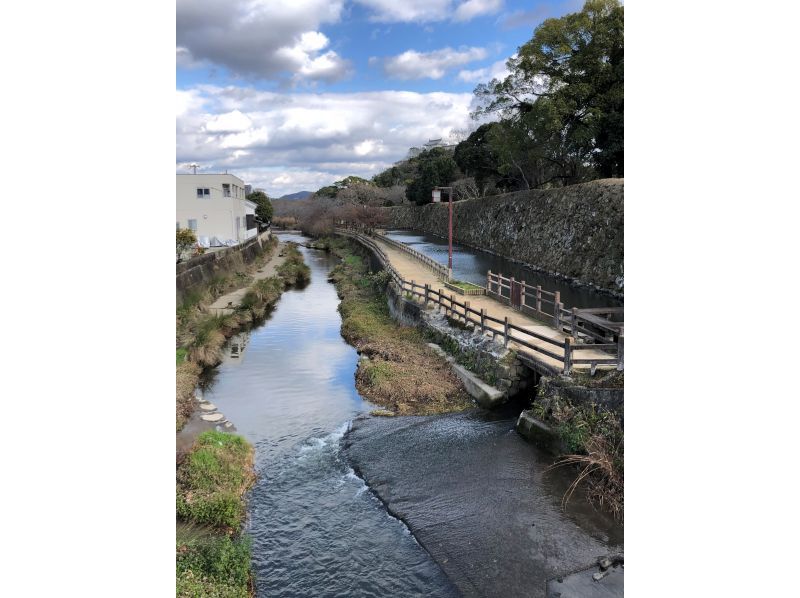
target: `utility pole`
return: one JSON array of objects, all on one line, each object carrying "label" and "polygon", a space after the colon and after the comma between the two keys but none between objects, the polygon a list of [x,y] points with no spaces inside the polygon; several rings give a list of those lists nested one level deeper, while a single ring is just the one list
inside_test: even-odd
[{"label": "utility pole", "polygon": [[453,227],[453,187],[440,187],[436,186],[432,193],[432,202],[441,202],[441,190],[448,190],[449,217],[448,228],[448,280],[452,280],[452,255],[453,251],[452,247]]}]

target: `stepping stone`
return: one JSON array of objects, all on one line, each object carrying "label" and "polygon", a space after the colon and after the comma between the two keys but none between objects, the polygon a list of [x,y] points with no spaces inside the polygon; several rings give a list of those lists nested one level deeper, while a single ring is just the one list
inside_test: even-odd
[{"label": "stepping stone", "polygon": [[224,425],[225,428],[232,428],[233,426],[234,425],[230,422],[226,422]]},{"label": "stepping stone", "polygon": [[208,422],[219,422],[224,419],[224,415],[220,413],[214,413],[212,414],[205,414],[201,416],[201,420]]},{"label": "stepping stone", "polygon": [[214,411],[217,409],[215,405],[209,402],[200,405],[201,410],[206,411]]}]

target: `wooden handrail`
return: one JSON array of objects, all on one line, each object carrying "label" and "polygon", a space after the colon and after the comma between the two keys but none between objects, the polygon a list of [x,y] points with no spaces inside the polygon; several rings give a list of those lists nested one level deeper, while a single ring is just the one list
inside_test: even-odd
[{"label": "wooden handrail", "polygon": [[[469,306],[469,302],[459,303],[452,294],[446,295],[442,290],[403,279],[381,247],[369,236],[359,232],[337,229],[337,233],[354,238],[374,251],[401,292],[409,292],[412,297],[419,297],[426,305],[432,301],[452,316],[479,327],[482,333],[488,331],[502,336],[504,347],[511,343],[545,355],[563,363],[563,373],[570,374],[575,365],[590,365],[593,373],[596,365],[616,365],[618,370],[624,370],[624,332],[620,330],[617,343],[577,345],[574,336],[580,331],[587,335],[590,331],[580,330],[584,321],[575,309],[566,310],[560,302],[560,292],[556,291],[552,293],[520,282],[523,287],[536,289],[533,305],[522,305],[528,309],[541,311],[540,306],[542,302],[555,303],[554,316],[558,329],[569,327],[573,336],[568,336],[561,342],[513,324],[507,317],[501,319],[491,316],[485,309],[477,310]],[[491,289],[492,284],[501,288],[510,288],[501,282],[510,279],[489,271],[487,275],[487,294],[501,295]],[[604,358],[578,358],[573,352],[589,350],[610,351],[616,350],[617,355]],[[563,349],[563,356],[514,335],[514,331]],[[421,262],[431,262],[435,270],[447,269],[440,264],[408,247],[405,252],[422,256]],[[382,240],[393,246],[402,244],[375,234]],[[554,302],[550,302],[540,297],[546,293],[554,296]],[[487,323],[496,323],[500,328],[493,328]],[[472,319],[469,314],[475,314],[479,319]],[[458,309],[463,308],[463,315]]]}]

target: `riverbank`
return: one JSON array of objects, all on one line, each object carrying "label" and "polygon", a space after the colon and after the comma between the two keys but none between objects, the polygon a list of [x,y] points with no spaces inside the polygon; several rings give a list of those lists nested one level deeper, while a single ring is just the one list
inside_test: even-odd
[{"label": "riverbank", "polygon": [[368,256],[364,249],[351,241],[341,238],[325,238],[323,244],[342,260],[331,272],[330,279],[334,282],[341,301],[339,308],[342,318],[341,332],[346,341],[356,347],[361,356],[356,374],[356,388],[367,399],[383,408],[379,413],[386,416],[442,413],[465,410],[473,405],[462,383],[452,371],[449,363],[428,346],[427,340],[418,328],[400,325],[392,319],[386,300],[388,276],[385,272],[370,273]]},{"label": "riverbank", "polygon": [[[212,420],[222,421],[222,414],[214,414],[205,426],[196,426],[181,435],[181,430],[196,408],[195,392],[201,373],[220,364],[224,343],[235,334],[261,322],[287,288],[304,285],[310,281],[310,271],[295,244],[274,244],[247,270],[238,272],[197,294],[190,305],[184,304],[178,309],[177,320],[176,427],[178,431],[177,443],[176,502],[177,527],[176,575],[177,595],[186,597],[207,596],[242,598],[253,595],[250,542],[240,531],[246,516],[245,493],[254,480],[253,448],[243,437],[216,430],[202,429],[215,425]],[[215,311],[210,311],[207,304],[227,290],[224,305]],[[231,292],[231,287],[242,281],[254,281],[250,286]],[[205,401],[201,406],[212,411],[217,407]],[[270,261],[277,248],[280,261]]]},{"label": "riverbank", "polygon": [[[623,529],[610,517],[600,514],[584,501],[573,500],[564,511],[560,499],[572,480],[567,472],[550,468],[551,459],[514,432],[515,412],[491,413],[472,410],[461,413],[436,416],[383,418],[373,417],[358,418],[345,438],[345,454],[352,467],[393,515],[404,521],[419,542],[432,556],[464,596],[545,597],[547,581],[594,566],[598,557],[622,552]],[[590,596],[621,596],[605,587],[607,582],[596,582]]]},{"label": "riverbank", "polygon": [[215,596],[229,598],[246,598],[252,595],[252,583],[250,571],[250,540],[240,532],[246,513],[244,494],[253,481],[253,448],[242,437],[215,431],[207,431],[200,435],[188,456],[177,468],[176,508],[183,525],[179,525],[176,532],[176,595],[180,597]]}]

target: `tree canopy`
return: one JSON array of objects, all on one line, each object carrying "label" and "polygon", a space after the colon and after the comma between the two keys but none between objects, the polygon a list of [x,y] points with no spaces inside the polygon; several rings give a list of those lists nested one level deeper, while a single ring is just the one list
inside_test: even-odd
[{"label": "tree canopy", "polygon": [[260,221],[266,224],[270,224],[273,214],[273,208],[268,196],[262,191],[254,191],[247,195],[246,199],[256,204],[256,209],[255,211],[256,215]]},{"label": "tree canopy", "polygon": [[[624,7],[616,0],[588,0],[580,12],[545,20],[535,31],[532,39],[520,48],[517,55],[508,61],[509,77],[477,86],[475,93],[481,105],[474,115],[478,117],[498,112],[519,139],[527,139],[523,145],[550,165],[553,172],[543,178],[562,178],[565,184],[592,174],[582,171],[584,166],[593,166],[600,176],[623,176],[624,152],[623,94],[624,86]],[[512,142],[506,157],[513,156],[520,162],[523,157]]]}]

